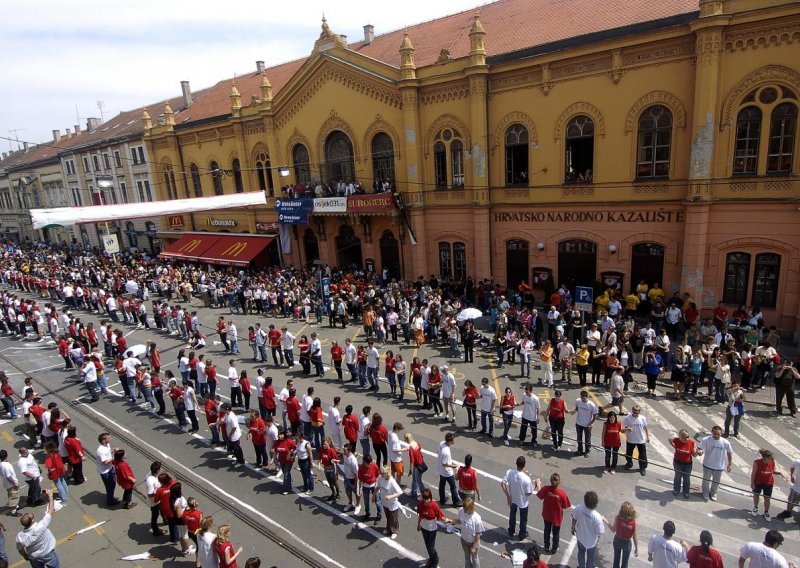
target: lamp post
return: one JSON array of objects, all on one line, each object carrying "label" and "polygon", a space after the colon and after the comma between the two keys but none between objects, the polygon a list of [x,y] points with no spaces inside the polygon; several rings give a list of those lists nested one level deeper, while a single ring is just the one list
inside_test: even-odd
[{"label": "lamp post", "polygon": [[[99,205],[106,205],[104,194],[104,190],[114,188],[114,179],[110,176],[96,176],[95,180],[98,194]],[[104,223],[106,236],[111,236],[108,219]],[[116,252],[112,252],[112,257],[115,264],[117,264]],[[119,243],[117,245],[118,248]]]}]

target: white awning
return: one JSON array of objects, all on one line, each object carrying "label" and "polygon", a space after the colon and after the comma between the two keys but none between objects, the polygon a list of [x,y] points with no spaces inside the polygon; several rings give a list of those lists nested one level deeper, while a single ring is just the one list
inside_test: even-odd
[{"label": "white awning", "polygon": [[212,210],[242,207],[266,204],[265,193],[261,191],[207,197],[138,203],[93,206],[32,209],[30,211],[34,230],[52,226],[71,226],[79,224],[140,218],[150,218],[175,214],[198,212]]}]

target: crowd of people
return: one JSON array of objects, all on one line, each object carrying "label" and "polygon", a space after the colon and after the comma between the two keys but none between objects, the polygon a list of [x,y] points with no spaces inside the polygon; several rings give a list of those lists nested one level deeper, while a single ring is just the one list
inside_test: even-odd
[{"label": "crowd of people", "polygon": [[[437,451],[438,503],[423,480],[428,469],[421,446],[399,421],[390,422],[366,405],[358,412],[338,396],[324,404],[311,385],[298,392],[291,377],[281,389],[262,366],[252,378],[238,369],[239,335],[233,316],[272,316],[323,323],[325,313],[330,326],[356,323],[364,330],[363,344],[333,342],[326,354],[317,333],[295,337],[287,327],[248,325],[247,340],[255,362],[290,369],[297,351],[303,376],[322,376],[327,361],[340,379],[377,392],[385,381],[389,396],[402,398],[411,391],[418,404],[446,422],[455,422],[457,404],[466,408],[467,430],[477,430],[480,409],[481,435],[493,436],[495,415],[502,417],[503,439],[508,446],[515,409],[522,408],[518,443],[538,447],[538,435],[546,430],[555,451],[561,450],[567,413],[574,416],[578,455],[590,456],[593,424],[603,415],[602,443],[606,473],[615,474],[619,455],[645,475],[650,434],[640,405],[634,404],[629,415],[624,407],[632,372],[643,369],[652,395],[660,373],[670,371],[676,398],[695,395],[703,380],[718,401],[726,403],[725,433],[719,425],[697,445],[684,429],[668,442],[674,447],[674,494],[688,499],[693,458],[703,457],[702,498],[715,501],[723,470],[731,470],[733,450],[726,438],[731,424],[736,437],[747,390],[798,372],[780,360],[762,321],[755,326],[759,334],[749,367],[730,368],[737,360],[746,360],[719,309],[698,330],[699,343],[692,340],[694,303],[688,298],[672,298],[662,320],[652,315],[664,297],[645,289],[651,306],[642,326],[641,303],[618,309],[619,299],[609,290],[599,302],[598,322],[587,325],[571,307],[568,289],[563,287],[550,296],[551,308],[542,316],[530,303],[528,289],[501,290],[488,283],[450,283],[435,278],[399,283],[382,276],[326,270],[332,279],[328,298],[319,297],[316,278],[292,269],[259,272],[214,271],[130,257],[119,267],[106,258],[49,249],[5,249],[2,268],[5,333],[54,339],[66,369],[78,373],[93,401],[109,393],[107,374],[117,372],[124,395],[133,405],[142,400],[161,416],[167,413],[165,401],[169,398],[178,423],[194,434],[204,413],[212,444],[223,446],[233,463],[245,465],[243,441],[251,441],[255,467],[276,474],[286,495],[295,492],[291,473],[298,464],[304,493],[313,494],[322,471],[333,503],[341,501],[340,480],[347,500],[342,509],[366,521],[386,519],[385,534],[394,540],[400,529],[400,518],[415,511],[431,566],[439,565],[434,541],[440,523],[459,525],[466,566],[477,566],[483,524],[474,506],[481,493],[470,454],[459,467],[451,457],[456,435],[449,431]],[[460,390],[448,365],[414,357],[409,363],[385,346],[439,342],[451,348],[451,356],[472,360],[476,344],[495,354],[495,366],[520,357],[522,376],[531,379],[537,352],[542,382],[553,387],[558,370],[565,385],[571,383],[573,366],[583,386],[608,384],[612,403],[602,407],[591,401],[587,389],[569,406],[559,390],[543,405],[529,380],[519,401],[509,388],[500,396],[484,377],[479,388],[468,378]],[[572,506],[556,472],[547,486],[527,475],[522,455],[500,484],[509,501],[509,537],[527,540],[527,509],[533,491],[543,502],[544,554],[557,552],[564,511]],[[159,516],[168,523],[170,539],[205,567],[216,561],[201,562],[201,538],[211,527],[193,499],[183,499],[181,485],[154,464],[147,478],[154,535],[160,535]],[[597,495],[589,491],[572,513],[572,532],[578,535],[579,565],[591,568],[599,535],[607,525],[614,533],[615,566],[626,566],[632,546],[637,551],[633,505],[625,502],[613,525],[597,516]],[[68,497],[66,477],[79,484],[84,456],[70,456],[69,420],[54,403],[40,415],[41,397],[25,391],[22,411],[32,439],[45,443],[43,431],[65,441],[45,449],[66,461],[61,501]],[[106,487],[109,506],[116,506],[115,485],[123,488],[122,507],[134,507],[130,490],[136,482],[119,449],[112,449],[105,433],[97,450],[98,472]],[[124,338],[123,325],[140,327],[188,342],[177,355],[178,373],[163,371],[158,341],[149,341],[143,353],[135,353]],[[758,514],[758,495],[764,494],[764,517],[769,520],[769,502],[775,474],[784,475],[762,449],[761,464],[753,467],[754,514]],[[219,317],[214,329],[204,328],[190,302],[196,295],[209,307],[227,307],[231,315]],[[471,321],[458,321],[458,313],[477,304],[495,328],[493,340],[482,336]],[[234,552],[224,525],[202,545],[230,562]],[[228,369],[218,372],[207,346],[206,333],[218,335]],[[791,468],[792,489],[785,519],[800,500],[800,459]],[[3,403],[9,414],[15,411],[15,394],[6,380],[2,382]],[[80,312],[99,316],[99,328],[81,322]],[[457,513],[451,520],[443,514],[448,492]],[[710,538],[701,537],[700,556],[711,557]],[[667,547],[651,541],[649,551],[657,558]],[[412,482],[407,495],[402,482],[407,474]],[[530,557],[539,559],[540,547],[532,547]],[[33,491],[28,504],[35,504],[41,497]],[[699,360],[697,374],[686,360]],[[218,381],[227,381],[227,397]]]}]

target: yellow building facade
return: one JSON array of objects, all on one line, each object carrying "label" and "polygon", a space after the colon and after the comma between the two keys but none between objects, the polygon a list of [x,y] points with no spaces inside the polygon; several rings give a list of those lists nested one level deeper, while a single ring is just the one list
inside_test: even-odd
[{"label": "yellow building facade", "polygon": [[366,26],[364,40],[352,44],[325,23],[308,58],[222,82],[173,108],[174,99],[160,117],[144,116],[145,135],[162,199],[264,189],[264,207],[189,215],[171,228],[176,231],[274,232],[282,186],[353,179],[371,193],[377,178],[391,178],[406,208],[369,212],[313,212],[306,224],[290,226],[287,264],[304,265],[318,258],[333,266],[362,265],[410,278],[438,273],[457,279],[490,280],[510,288],[524,282],[545,295],[558,283],[617,287],[627,293],[641,281],[691,295],[701,307],[757,305],[767,321],[795,333],[800,327],[800,196],[797,110],[800,94],[800,3],[788,0],[638,0],[615,7],[587,0],[571,4],[582,16],[532,0],[502,0],[481,8],[375,37]]}]

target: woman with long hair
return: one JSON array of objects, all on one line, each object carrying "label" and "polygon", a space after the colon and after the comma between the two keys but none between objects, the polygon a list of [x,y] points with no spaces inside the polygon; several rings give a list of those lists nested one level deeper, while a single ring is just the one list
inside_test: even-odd
[{"label": "woman with long hair", "polygon": [[634,556],[638,557],[638,543],[636,521],[637,514],[632,504],[626,501],[622,504],[613,524],[610,525],[610,530],[614,533],[613,546],[614,551],[613,568],[627,568],[629,561],[631,550],[633,547]]},{"label": "woman with long hair", "polygon": [[388,452],[387,443],[389,435],[387,427],[383,423],[383,417],[378,413],[374,413],[367,432],[372,443],[376,458],[376,465],[380,468],[388,464]]},{"label": "woman with long hair", "polygon": [[723,568],[724,564],[720,553],[716,549],[712,548],[713,540],[712,534],[706,530],[700,532],[700,544],[692,547],[687,553],[687,559],[690,568]]},{"label": "woman with long hair", "polygon": [[220,562],[214,546],[217,536],[215,532],[211,530],[213,523],[213,516],[202,517],[200,524],[200,529],[197,536],[197,549],[196,564],[197,568],[219,568]]},{"label": "woman with long hair", "polygon": [[468,423],[467,430],[474,431],[477,426],[477,401],[479,394],[478,389],[471,380],[467,379],[466,378],[462,395],[463,397],[463,405],[467,412]]},{"label": "woman with long hair", "polygon": [[230,535],[231,529],[230,525],[224,524],[219,527],[217,531],[217,536],[214,544],[214,548],[218,556],[219,562],[219,568],[237,568],[236,560],[244,548],[240,547],[234,553],[234,547],[230,540]]},{"label": "woman with long hair", "polygon": [[553,398],[549,402],[548,407],[545,411],[548,417],[551,430],[551,434],[554,450],[560,450],[563,442],[563,431],[565,422],[566,406],[565,401],[561,398],[562,392],[555,389]]},{"label": "woman with long hair", "polygon": [[442,376],[438,365],[432,365],[428,381],[429,383],[428,390],[429,398],[433,411],[435,417],[439,417],[443,411],[443,408],[441,398]]},{"label": "woman with long hair", "polygon": [[433,499],[431,490],[425,487],[422,491],[420,500],[417,506],[417,512],[418,516],[417,529],[422,534],[426,549],[429,558],[426,566],[431,567],[437,567],[439,562],[439,557],[435,547],[438,528],[437,521],[444,521],[445,518],[438,503]]}]

